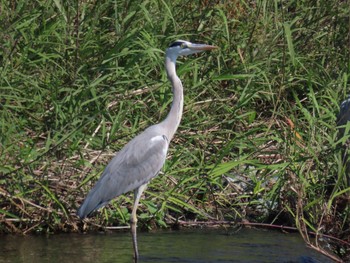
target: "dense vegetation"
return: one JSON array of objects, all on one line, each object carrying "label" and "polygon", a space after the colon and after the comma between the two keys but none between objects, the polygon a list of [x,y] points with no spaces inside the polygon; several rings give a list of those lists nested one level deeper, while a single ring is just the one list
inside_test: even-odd
[{"label": "dense vegetation", "polygon": [[[321,248],[318,238],[325,234],[344,241],[322,238],[339,258],[349,259],[350,223],[349,206],[350,187],[342,160],[343,146],[349,136],[339,138],[336,126],[336,116],[339,111],[339,103],[349,94],[350,38],[350,3],[344,0],[276,1],[159,1],[153,0],[141,1],[26,1],[1,1],[0,14],[0,153],[0,232],[20,233],[78,231],[80,222],[74,213],[112,156],[129,140],[148,126],[164,119],[173,97],[163,66],[165,48],[177,38],[218,45],[220,50],[179,60],[178,73],[185,87],[185,102],[184,117],[170,148],[169,157],[162,172],[149,186],[139,208],[139,225],[145,228],[175,226],[189,222],[254,222],[297,227],[307,242]],[[92,229],[101,226],[123,226],[128,224],[133,197],[130,193],[115,200],[90,220],[86,227]]]}]

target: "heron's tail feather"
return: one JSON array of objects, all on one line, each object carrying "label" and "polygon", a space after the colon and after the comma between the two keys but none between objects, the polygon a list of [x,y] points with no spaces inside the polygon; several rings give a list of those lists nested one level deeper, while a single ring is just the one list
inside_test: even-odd
[{"label": "heron's tail feather", "polygon": [[84,201],[84,202],[79,208],[77,212],[77,215],[82,219],[83,219],[90,216],[94,211],[106,205],[108,202],[103,203],[99,203],[99,204],[93,206],[87,202],[86,202],[87,200]]},{"label": "heron's tail feather", "polygon": [[103,200],[96,190],[96,187],[92,189],[86,198],[83,203],[79,208],[77,212],[77,215],[82,219],[86,218],[96,210],[106,205],[109,201]]}]

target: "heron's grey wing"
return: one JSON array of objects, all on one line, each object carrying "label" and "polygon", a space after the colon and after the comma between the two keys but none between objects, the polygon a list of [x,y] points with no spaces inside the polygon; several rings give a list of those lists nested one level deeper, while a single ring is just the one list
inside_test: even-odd
[{"label": "heron's grey wing", "polygon": [[162,167],[165,161],[169,143],[167,137],[151,130],[153,129],[148,129],[130,141],[114,158],[113,158],[104,171],[101,177],[91,191],[78,211],[78,215],[82,218],[84,218],[92,212],[108,203],[110,200],[119,195],[135,189],[151,180],[155,176],[156,176]]}]

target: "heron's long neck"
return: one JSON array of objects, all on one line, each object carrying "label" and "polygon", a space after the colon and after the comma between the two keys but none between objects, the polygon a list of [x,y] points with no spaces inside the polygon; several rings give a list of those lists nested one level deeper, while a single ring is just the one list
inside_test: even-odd
[{"label": "heron's long neck", "polygon": [[172,85],[173,96],[173,100],[170,111],[165,119],[162,123],[167,133],[168,138],[170,141],[173,137],[180,123],[183,110],[183,89],[182,82],[176,74],[176,67],[175,65],[176,59],[172,59],[167,56],[165,63],[168,78]]}]

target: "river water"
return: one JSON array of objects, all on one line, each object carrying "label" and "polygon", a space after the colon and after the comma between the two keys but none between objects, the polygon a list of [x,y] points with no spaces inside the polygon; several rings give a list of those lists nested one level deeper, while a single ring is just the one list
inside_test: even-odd
[{"label": "river water", "polygon": [[[308,262],[306,258],[313,258],[314,262],[328,263],[333,261],[308,248],[298,234],[286,234],[276,231],[268,231],[252,229],[243,229],[237,232],[226,230],[197,230],[144,232],[139,232],[138,237],[140,258],[139,262],[151,262],[166,263],[170,262],[199,263],[215,262],[219,263],[232,262],[244,262],[248,263],[274,262],[289,263],[293,262],[304,263]],[[44,263],[48,262],[52,263],[75,262],[79,263],[96,262],[101,263],[114,262],[132,262],[132,243],[130,234],[126,232],[113,232],[111,233],[89,234],[61,234],[48,236],[0,236],[0,263],[5,262],[17,263],[22,262]]]}]

